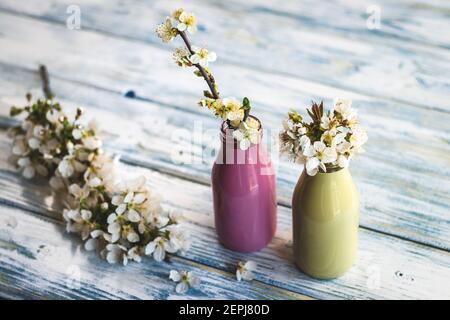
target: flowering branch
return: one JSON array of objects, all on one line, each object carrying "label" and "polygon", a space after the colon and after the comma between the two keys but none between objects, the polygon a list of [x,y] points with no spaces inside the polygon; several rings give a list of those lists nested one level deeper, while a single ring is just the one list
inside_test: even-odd
[{"label": "flowering branch", "polygon": [[[211,91],[212,97],[215,99],[219,99],[219,94],[216,89],[215,86],[215,81],[211,74],[208,74],[204,68],[198,63],[193,65],[196,66],[207,83]],[[179,31],[177,30],[179,35],[180,35],[184,42],[191,55],[194,55],[195,53],[192,49],[192,47],[188,38],[185,32],[183,31]]]},{"label": "flowering branch", "polygon": [[250,116],[250,111],[251,107],[249,99],[246,97],[240,102],[234,98],[227,98],[221,99],[213,76],[208,68],[208,63],[216,60],[216,54],[207,49],[194,46],[190,42],[186,32],[193,34],[197,30],[195,17],[192,13],[188,13],[182,9],[176,9],[170,17],[166,17],[165,21],[156,28],[156,33],[161,40],[166,43],[171,41],[179,35],[182,39],[187,49],[179,48],[175,49],[174,58],[176,64],[182,67],[196,67],[197,69],[194,73],[198,76],[203,77],[208,84],[209,90],[204,90],[204,99],[199,101],[200,106],[205,107],[213,111],[216,116],[221,118],[226,121],[228,129],[232,130],[234,138],[239,141],[239,145],[241,149],[245,150],[252,144],[256,144],[260,142],[260,132],[261,126],[258,120]]},{"label": "flowering branch", "polygon": [[[13,139],[13,160],[25,178],[32,178],[37,174],[43,176],[50,176],[49,183],[54,190],[63,190],[66,195],[64,201],[66,206],[63,212],[67,232],[78,233],[83,241],[86,250],[96,250],[110,263],[122,262],[125,266],[129,260],[140,262],[143,255],[151,256],[158,261],[164,260],[168,253],[183,252],[189,248],[189,240],[186,233],[180,228],[178,215],[163,208],[158,197],[148,188],[144,176],[131,181],[118,181],[116,174],[116,160],[102,150],[102,142],[97,134],[98,130],[95,122],[84,123],[82,110],[78,109],[73,118],[66,114],[60,104],[50,99],[39,99],[31,104],[31,95],[27,95],[27,99],[30,104],[22,108],[12,107],[10,112],[11,116],[25,114],[25,118],[20,126],[11,129],[10,135]],[[45,66],[40,66],[40,72],[46,97],[52,97],[49,85],[49,77]]]},{"label": "flowering branch", "polygon": [[362,146],[367,140],[367,134],[359,125],[356,110],[352,109],[350,100],[336,99],[334,103],[333,109],[325,113],[323,109],[323,103],[318,104],[313,103],[311,110],[307,109],[307,112],[313,121],[309,122],[304,121],[300,114],[294,110],[288,113],[288,117],[283,123],[284,129],[280,134],[280,138],[281,152],[290,155],[295,162],[305,165],[306,171],[308,175],[313,176],[318,172],[327,172],[327,170],[333,170],[347,167],[351,158],[357,153],[363,152]]}]

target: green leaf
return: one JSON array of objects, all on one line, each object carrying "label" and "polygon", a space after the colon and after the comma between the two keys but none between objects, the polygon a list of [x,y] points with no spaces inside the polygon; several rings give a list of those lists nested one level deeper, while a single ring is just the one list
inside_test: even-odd
[{"label": "green leaf", "polygon": [[243,100],[243,104],[241,108],[242,109],[246,111],[249,111],[251,108],[249,99],[246,96]]}]

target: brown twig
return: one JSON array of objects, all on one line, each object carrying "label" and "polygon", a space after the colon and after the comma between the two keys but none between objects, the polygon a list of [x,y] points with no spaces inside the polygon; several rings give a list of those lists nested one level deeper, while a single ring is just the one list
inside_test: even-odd
[{"label": "brown twig", "polygon": [[54,96],[50,88],[49,75],[47,69],[45,65],[40,65],[39,68],[39,72],[42,83],[42,89],[47,100],[48,99],[52,99]]},{"label": "brown twig", "polygon": [[245,122],[247,119],[249,115],[249,111],[247,108],[244,112],[244,116],[242,121]]},{"label": "brown twig", "polygon": [[[214,99],[219,99],[219,95],[215,87],[214,80],[211,75],[210,77],[205,69],[199,64],[194,64],[194,65],[200,72],[202,76],[205,80],[207,83],[212,95]],[[192,47],[188,38],[185,32],[183,31],[178,31],[179,36],[180,35],[184,42],[188,50],[191,55],[195,53],[192,49]]]}]

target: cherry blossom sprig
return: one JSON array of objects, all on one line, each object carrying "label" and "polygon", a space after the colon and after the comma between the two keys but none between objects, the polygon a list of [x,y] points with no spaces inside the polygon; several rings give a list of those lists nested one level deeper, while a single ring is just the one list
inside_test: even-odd
[{"label": "cherry blossom sprig", "polygon": [[174,11],[171,16],[166,17],[165,21],[156,28],[157,35],[164,43],[168,43],[180,35],[186,47],[175,49],[173,56],[176,64],[181,67],[196,67],[194,73],[205,80],[209,88],[203,92],[204,98],[199,101],[199,105],[212,110],[215,116],[225,120],[229,129],[233,130],[233,136],[239,143],[240,148],[244,150],[248,149],[251,144],[258,144],[260,141],[260,123],[256,121],[259,126],[255,126],[255,119],[249,118],[251,107],[249,99],[245,97],[242,102],[232,97],[222,99],[214,78],[209,68],[209,63],[214,62],[217,58],[216,54],[204,47],[198,47],[191,44],[187,34],[194,34],[197,30],[197,18],[191,13],[189,13],[180,8]]},{"label": "cherry blossom sprig", "polygon": [[116,160],[102,150],[102,142],[97,134],[98,130],[94,121],[84,124],[83,111],[79,108],[73,117],[66,114],[60,104],[50,99],[39,99],[35,102],[31,102],[31,95],[27,95],[28,103],[25,107],[11,107],[11,116],[25,115],[21,125],[10,130],[10,135],[13,140],[13,159],[25,178],[32,178],[36,175],[48,177],[50,185],[54,190],[58,190],[66,207],[63,212],[67,232],[79,233],[86,250],[95,250],[110,263],[120,262],[126,265],[129,260],[140,262],[143,255],[151,256],[158,261],[163,261],[167,253],[184,252],[189,249],[190,242],[187,234],[180,226],[180,216],[173,212],[164,209],[161,205],[159,196],[153,193],[147,185],[144,176],[131,181],[119,181],[115,174]]},{"label": "cherry blossom sprig", "polygon": [[367,135],[364,129],[358,123],[357,111],[351,107],[351,100],[335,99],[333,108],[329,112],[324,112],[323,107],[323,101],[319,104],[313,103],[311,109],[306,109],[312,120],[310,122],[304,121],[301,115],[294,110],[288,113],[288,117],[283,123],[284,128],[280,135],[280,141],[281,153],[287,154],[297,163],[304,164],[308,175],[313,176],[319,172],[326,172],[347,167],[351,158],[356,154],[363,152],[362,146],[367,140]]}]

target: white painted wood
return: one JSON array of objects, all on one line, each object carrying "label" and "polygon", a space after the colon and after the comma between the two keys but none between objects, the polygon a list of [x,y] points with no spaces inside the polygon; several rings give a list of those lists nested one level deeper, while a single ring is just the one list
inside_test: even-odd
[{"label": "white painted wood", "polygon": [[[28,299],[193,299],[302,299],[307,297],[259,283],[237,282],[233,273],[219,270],[180,258],[174,257],[168,262],[160,263],[146,258],[142,264],[133,263],[126,266],[111,265],[81,248],[77,237],[66,234],[62,223],[15,208],[0,204],[0,295],[9,294],[11,298]],[[176,283],[169,279],[169,273],[171,269],[192,271],[201,278],[202,282],[198,288],[190,289],[186,295],[180,295],[175,292]]]},{"label": "white painted wood", "polygon": [[[192,249],[187,253],[186,258],[211,267],[232,271],[237,260],[254,260],[259,266],[257,274],[259,281],[316,298],[377,299],[409,299],[450,298],[450,287],[440,285],[443,279],[450,277],[450,254],[445,251],[431,248],[366,230],[360,229],[359,257],[355,266],[344,277],[330,281],[321,281],[312,279],[299,272],[293,265],[291,250],[291,225],[290,210],[284,207],[278,207],[278,229],[275,237],[268,247],[257,253],[249,254],[239,254],[225,249],[218,243],[213,226],[213,218],[210,187],[132,166],[121,165],[120,170],[125,177],[143,174],[149,178],[149,184],[155,191],[166,195],[165,205],[184,214],[187,220],[186,227],[191,233],[193,241]],[[5,164],[6,146],[4,142],[5,134],[3,130],[0,148],[2,155],[0,173],[0,201],[3,205],[14,206],[31,213],[22,215],[32,220],[31,210],[37,216],[51,216],[57,218],[61,211],[60,204],[52,202],[49,189],[43,182],[22,180],[11,167]],[[39,243],[45,243],[46,236],[42,235]],[[31,232],[29,227],[24,227],[23,233]],[[90,254],[82,253],[89,257],[84,259],[95,259]],[[33,248],[33,245],[26,243],[24,248]],[[63,244],[61,251],[68,251]],[[22,219],[18,219],[19,226]],[[37,230],[39,234],[45,233]]]},{"label": "white painted wood", "polygon": [[[450,42],[448,33],[435,31],[449,29],[448,8],[444,1],[433,4],[423,3],[413,5],[406,1],[399,4],[386,1],[377,2],[382,11],[382,29],[369,31],[366,27],[366,10],[372,1],[329,1],[318,4],[314,1],[210,1],[194,0],[187,3],[178,0],[126,1],[82,0],[77,2],[82,11],[82,28],[134,40],[135,39],[162,46],[153,33],[154,27],[174,8],[181,6],[196,13],[201,24],[201,31],[194,37],[197,44],[207,44],[219,54],[219,64],[229,63],[266,71],[266,78],[271,78],[273,73],[286,75],[361,93],[378,98],[388,98],[430,108],[450,109],[448,97],[450,62]],[[65,27],[67,15],[65,11],[71,0],[39,1],[21,4],[13,0],[4,0],[0,6],[6,10],[57,22]],[[129,71],[150,73],[152,69],[146,67],[141,59],[127,60],[135,64]],[[135,51],[131,48],[114,53],[124,55]],[[65,38],[69,43],[71,36],[68,29]],[[246,82],[241,80],[240,85]]]},{"label": "white painted wood", "polygon": [[[337,0],[321,3],[306,1],[190,1],[188,10],[195,11],[202,23],[195,42],[208,45],[220,55],[213,69],[223,94],[251,97],[256,115],[262,119],[266,128],[278,128],[283,116],[291,106],[304,106],[312,99],[324,99],[327,104],[336,95],[353,98],[369,134],[368,153],[352,164],[352,171],[362,196],[361,238],[358,263],[345,277],[332,281],[315,281],[301,274],[292,266],[290,238],[290,209],[285,206],[279,206],[279,231],[269,247],[254,255],[242,255],[223,249],[217,242],[213,228],[209,181],[211,157],[201,160],[201,150],[210,144],[209,140],[195,142],[191,150],[198,163],[180,165],[171,160],[171,154],[186,142],[200,120],[215,144],[218,121],[194,105],[205,85],[189,73],[180,71],[170,60],[169,47],[164,46],[151,34],[155,24],[180,1],[77,1],[82,9],[82,31],[72,31],[65,28],[67,0],[37,1],[30,3],[5,0],[0,3],[0,143],[0,296],[18,298],[60,297],[67,298],[174,298],[168,279],[160,276],[171,268],[151,262],[127,268],[128,281],[125,288],[116,281],[122,272],[103,263],[92,254],[68,250],[75,245],[62,232],[58,221],[61,209],[53,200],[42,181],[24,181],[6,163],[7,140],[3,130],[15,123],[6,116],[9,102],[20,101],[27,89],[39,92],[39,81],[34,72],[38,63],[48,63],[56,95],[71,108],[82,103],[104,126],[108,150],[123,155],[123,174],[143,173],[149,176],[152,187],[166,195],[166,205],[186,213],[195,242],[193,248],[185,258],[174,258],[172,263],[181,267],[196,268],[209,278],[201,290],[192,292],[187,298],[305,298],[304,294],[317,298],[450,298],[449,288],[442,283],[449,278],[450,220],[450,168],[449,103],[450,37],[448,33],[434,31],[449,29],[448,3],[437,1],[419,3],[378,1],[382,9],[382,30],[376,31],[364,30],[364,10],[370,2]],[[238,293],[231,273],[237,259],[254,259],[260,266],[257,283],[245,284]],[[282,161],[278,173],[279,204],[289,205],[290,193],[302,168]],[[80,264],[87,275],[80,290],[68,290],[65,285],[67,268],[61,261]],[[135,89],[139,100],[122,99],[118,94]],[[184,129],[182,141],[173,140],[171,134],[178,128]],[[43,253],[37,242],[56,249],[57,253]],[[15,230],[8,225],[11,217],[19,218]],[[108,274],[107,280],[97,282],[102,274]]]},{"label": "white painted wood", "polygon": [[[302,27],[312,29],[312,31],[340,35],[344,34],[349,38],[361,38],[369,40],[387,41],[394,40],[396,46],[404,45],[398,40],[446,48],[450,48],[450,36],[446,33],[433,32],[445,28],[450,7],[449,1],[437,0],[422,0],[412,2],[408,0],[398,0],[394,2],[387,0],[380,0],[375,3],[369,0],[331,0],[321,3],[311,0],[296,1],[288,0],[249,0],[245,1],[231,0],[225,2],[218,0],[210,0],[206,2],[201,0],[192,0],[187,4],[182,1],[128,0],[127,2],[98,0],[82,1],[77,3],[89,19],[95,15],[101,16],[103,21],[97,22],[104,25],[108,23],[120,24],[119,16],[130,15],[133,19],[128,20],[126,28],[133,28],[135,32],[130,37],[136,34],[143,35],[142,28],[144,24],[141,20],[144,15],[142,11],[149,17],[182,6],[187,10],[204,13],[206,17],[211,17],[218,9],[222,10],[223,21],[231,13],[250,20],[259,14],[264,14],[292,20]],[[30,6],[23,2],[17,2],[6,0],[2,4],[3,9],[14,11],[35,16],[58,20],[56,17],[64,13],[70,2],[59,0],[35,0]],[[368,33],[366,20],[369,14],[367,9],[374,4],[380,8],[381,28]],[[117,32],[124,32],[122,28],[117,28]],[[150,12],[152,8],[156,13]],[[86,23],[94,23],[92,20]]]},{"label": "white painted wood", "polygon": [[[363,121],[368,122],[369,141],[366,148],[367,152],[352,162],[351,169],[361,194],[361,223],[363,227],[399,236],[446,249],[450,248],[450,196],[448,192],[450,188],[450,162],[447,126],[450,121],[450,115],[417,109],[415,113],[406,113],[400,104],[390,111],[388,105],[381,105],[377,108],[361,104],[360,113]],[[207,184],[210,180],[211,157],[201,158],[201,150],[211,142],[218,143],[217,131],[218,121],[205,112],[197,114],[189,112],[202,112],[195,104],[176,107],[123,98],[116,94],[53,78],[52,84],[57,96],[71,109],[82,104],[88,111],[88,117],[99,119],[105,132],[106,145],[111,151],[121,154],[124,161],[144,166]],[[39,79],[35,74],[4,66],[0,70],[6,81],[0,81],[0,95],[4,104],[0,109],[0,115],[6,116],[11,103],[23,103],[22,93],[33,87],[38,96],[40,92]],[[280,204],[290,205],[290,196],[301,170],[297,165],[280,160],[277,185]],[[289,109],[285,107],[281,113],[265,107],[261,114],[264,124],[280,125],[282,115]],[[206,131],[204,140],[195,142],[191,149],[188,139],[200,121]],[[192,152],[195,163],[178,164],[173,162],[172,154],[181,151],[187,153]],[[172,138],[173,130],[182,129],[183,140]],[[5,125],[12,125],[9,119],[4,117]],[[431,121],[434,127],[428,126]]]}]

